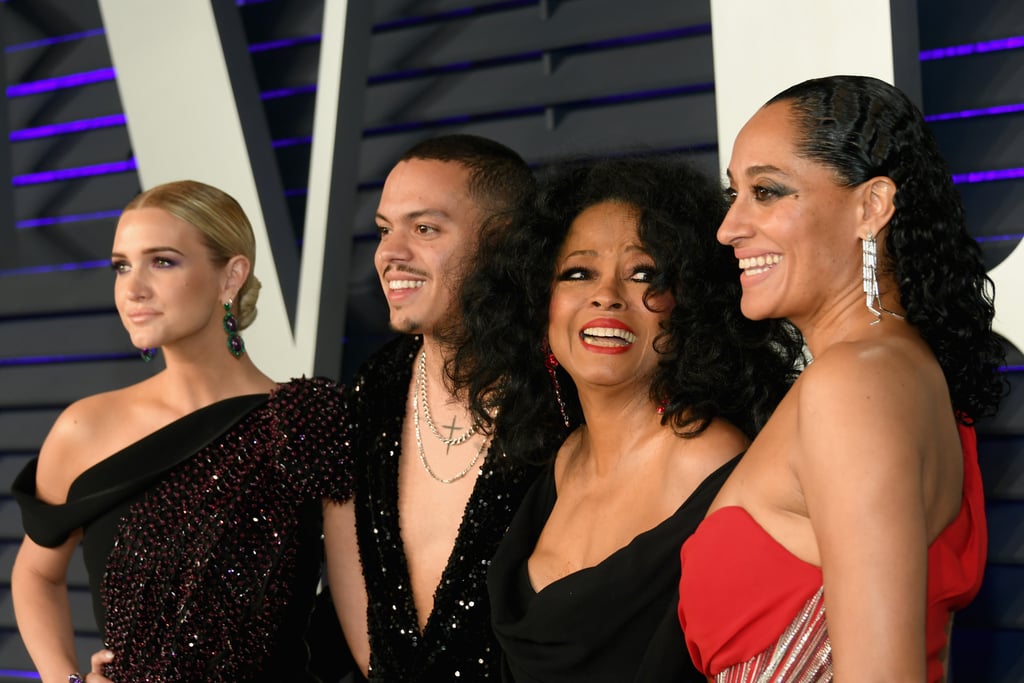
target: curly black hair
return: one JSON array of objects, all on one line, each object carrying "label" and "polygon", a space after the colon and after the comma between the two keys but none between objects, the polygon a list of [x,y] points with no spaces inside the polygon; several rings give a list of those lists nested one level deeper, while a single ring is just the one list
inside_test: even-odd
[{"label": "curly black hair", "polygon": [[650,398],[665,406],[662,421],[684,437],[699,435],[715,417],[727,419],[753,438],[796,377],[795,361],[802,358],[802,339],[785,320],[752,321],[743,317],[739,305],[741,294],[736,262],[731,250],[719,244],[714,236],[727,208],[720,185],[678,156],[635,155],[621,158],[576,160],[549,169],[541,179],[536,205],[508,227],[483,232],[474,271],[464,282],[461,295],[464,333],[448,366],[456,389],[467,392],[471,407],[507,454],[535,463],[550,460],[570,429],[584,421],[574,383],[561,367],[554,370],[569,425],[564,423],[549,370],[545,365],[545,339],[556,258],[574,219],[587,208],[606,201],[622,202],[637,210],[639,239],[654,261],[656,271],[646,295],[671,291],[676,303],[654,344],[661,357],[650,387]]},{"label": "curly black hair", "polygon": [[409,148],[398,161],[417,159],[457,163],[468,169],[470,173],[467,190],[487,219],[495,219],[499,222],[531,199],[535,190],[535,179],[532,171],[523,159],[512,149],[494,140],[470,134],[450,134],[426,139]]},{"label": "curly black hair", "polygon": [[890,178],[896,184],[895,209],[885,237],[886,268],[894,273],[906,319],[917,328],[942,367],[958,417],[965,424],[994,413],[1006,391],[1006,382],[997,369],[1004,363],[1004,348],[991,326],[994,314],[994,285],[986,273],[979,246],[966,230],[963,206],[949,170],[919,110],[900,89],[873,77],[839,75],[809,80],[786,89],[767,103],[788,102],[798,130],[797,154],[831,168],[840,184],[851,188],[879,175]]}]

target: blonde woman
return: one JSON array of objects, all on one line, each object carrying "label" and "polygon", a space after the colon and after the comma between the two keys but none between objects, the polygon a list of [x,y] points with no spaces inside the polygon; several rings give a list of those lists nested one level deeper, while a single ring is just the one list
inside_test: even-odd
[{"label": "blonde woman", "polygon": [[[144,357],[159,348],[167,367],[141,383],[75,401],[58,417],[39,454],[18,477],[14,486],[27,532],[11,575],[18,628],[44,682],[219,681],[315,681],[305,672],[308,653],[303,636],[315,594],[322,559],[320,509],[324,497],[345,501],[349,495],[347,463],[340,455],[337,387],[325,379],[299,379],[280,385],[260,371],[245,352],[240,333],[253,321],[259,284],[253,274],[254,240],[250,223],[234,198],[215,188],[192,180],[163,184],[139,195],[126,207],[117,225],[112,251],[115,302],[123,324]],[[76,660],[66,584],[68,562],[78,544],[82,544],[96,616],[109,652],[95,658],[106,665],[83,675]]]}]

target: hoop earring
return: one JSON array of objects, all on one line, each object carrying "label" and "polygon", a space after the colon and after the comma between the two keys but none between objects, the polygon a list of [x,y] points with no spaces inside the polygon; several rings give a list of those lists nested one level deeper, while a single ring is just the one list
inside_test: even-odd
[{"label": "hoop earring", "polygon": [[883,313],[902,320],[904,316],[887,309],[882,305],[880,297],[877,276],[877,244],[874,234],[869,232],[866,238],[862,238],[863,288],[865,296],[865,304],[867,308],[876,318],[869,324],[873,326],[881,322]]},{"label": "hoop earring", "polygon": [[139,354],[141,358],[144,362],[148,363],[155,357],[157,349],[155,348],[143,348],[139,350]]},{"label": "hoop earring", "polygon": [[560,390],[560,385],[557,378],[556,369],[560,365],[552,352],[546,338],[543,345],[545,356],[544,362],[545,367],[551,378],[559,410],[564,424],[566,428],[570,428],[570,421],[566,410],[566,406]]},{"label": "hoop earring", "polygon": [[227,336],[227,347],[230,353],[237,359],[241,357],[245,350],[244,342],[239,333],[238,321],[231,312],[231,306],[232,302],[230,299],[223,305],[225,312],[223,319],[223,326]]}]

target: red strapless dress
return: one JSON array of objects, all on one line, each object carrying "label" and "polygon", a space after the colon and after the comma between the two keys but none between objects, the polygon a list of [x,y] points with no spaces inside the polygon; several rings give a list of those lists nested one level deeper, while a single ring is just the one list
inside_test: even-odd
[{"label": "red strapless dress", "polygon": [[[697,668],[720,683],[812,681],[832,681],[831,661],[820,568],[803,562],[780,545],[741,507],[723,507],[708,516],[683,546],[679,615],[691,656]],[[987,552],[987,536],[982,485],[974,429],[960,425],[959,429],[964,457],[964,491],[960,512],[929,546],[926,631],[928,682],[942,681],[944,673],[940,655],[947,642],[946,629],[950,613],[968,604],[980,589]]]}]

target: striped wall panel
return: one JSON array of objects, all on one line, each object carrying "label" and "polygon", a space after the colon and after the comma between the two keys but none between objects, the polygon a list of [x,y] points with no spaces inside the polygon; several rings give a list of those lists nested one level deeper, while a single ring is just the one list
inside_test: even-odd
[{"label": "striped wall panel", "polygon": [[[618,153],[631,149],[691,150],[709,170],[717,169],[709,19],[706,3],[669,4],[647,0],[629,8],[610,0],[583,2],[375,2],[360,169],[345,359],[345,375],[389,333],[371,257],[375,238],[372,214],[385,175],[400,152],[426,136],[455,131],[485,134],[511,145],[535,166],[586,151]],[[0,4],[8,86],[15,249],[0,256],[0,288],[18,295],[0,298],[0,464],[12,473],[35,452],[56,412],[76,397],[140,379],[154,369],[137,362],[113,312],[106,258],[118,209],[140,189],[98,11],[91,0],[66,8],[13,1]],[[298,241],[301,237],[322,7],[319,2],[248,1],[239,5]],[[8,601],[0,601],[0,668],[31,668],[15,634]],[[20,528],[14,520],[0,533],[0,572],[7,577]],[[77,623],[83,655],[97,644],[88,609]],[[75,569],[76,601],[84,597],[84,576]],[[0,498],[0,513],[13,520],[11,499]],[[31,423],[33,430],[15,436],[3,427],[20,428]]]},{"label": "striped wall panel", "polygon": [[[354,237],[345,338],[342,379],[387,336],[385,307],[371,262],[376,239],[372,216],[384,177],[399,154],[422,138],[448,132],[471,132],[495,138],[515,148],[535,167],[583,152],[620,153],[633,149],[686,150],[714,173],[718,164],[708,3],[655,0],[374,0],[356,210],[348,227]],[[6,580],[21,531],[8,491],[10,477],[37,449],[59,409],[79,396],[137,380],[156,369],[138,362],[114,312],[106,260],[118,209],[140,189],[96,0],[0,0],[0,30],[6,147],[0,145],[0,160],[9,165],[11,207],[0,206],[0,579],[0,677],[32,669],[14,626]],[[1024,167],[1024,47],[1024,11],[1012,0],[989,0],[982,6],[939,0],[919,5],[924,108],[960,183],[972,228],[993,267],[1011,254],[1024,230],[1023,178],[1012,171]],[[999,417],[980,426],[992,538],[989,573],[980,599],[957,619],[952,660],[955,681],[1024,681],[1024,450],[1023,356],[1012,348],[1008,375],[1016,390]],[[321,0],[238,0],[297,240],[302,238],[322,6]],[[73,572],[80,652],[85,656],[98,646],[80,565]]]},{"label": "striped wall panel", "polygon": [[[140,379],[153,370],[138,362],[114,312],[108,251],[118,210],[139,188],[96,2],[88,0],[74,3],[10,2],[0,5],[0,42],[3,52],[10,167],[5,182],[12,190],[12,204],[2,208],[14,225],[0,256],[0,511],[0,680],[20,680],[19,671],[32,671],[32,665],[17,634],[9,591],[9,574],[21,535],[20,518],[8,489],[14,474],[38,449],[50,425],[64,405],[82,396]],[[78,552],[72,562],[69,581],[79,657],[86,657],[101,645],[92,615],[84,567]]]},{"label": "striped wall panel", "polygon": [[[919,3],[923,110],[939,141],[964,200],[969,228],[981,244],[990,268],[1002,263],[1019,244],[1024,233],[1024,8],[1010,0],[991,0],[971,7],[953,0]],[[1019,349],[1010,348],[1008,360],[1012,391],[996,418],[979,424],[979,455],[986,487],[990,539],[989,560],[982,590],[976,601],[956,618],[951,656],[952,680],[959,682],[985,681],[1004,683],[1024,680],[1024,358]],[[997,307],[1020,306],[1019,292],[998,291]]]},{"label": "striped wall panel", "polygon": [[[376,238],[373,216],[383,179],[403,151],[424,137],[451,132],[468,132],[493,137],[513,147],[535,166],[584,152],[621,153],[630,149],[688,150],[708,169],[717,173],[717,159],[709,10],[707,3],[666,3],[659,0],[641,0],[627,5],[613,0],[588,0],[584,2],[375,2],[356,210],[351,229],[355,232],[342,379],[348,378],[364,357],[390,335],[371,260]],[[314,11],[296,17],[294,6],[273,1],[247,6],[243,13],[267,115],[293,217],[302,214],[315,83],[317,18]]]}]

